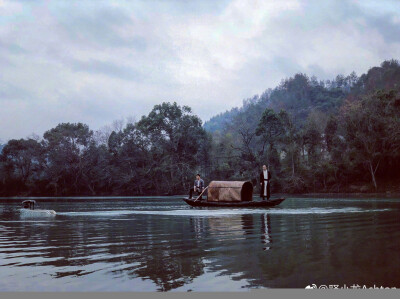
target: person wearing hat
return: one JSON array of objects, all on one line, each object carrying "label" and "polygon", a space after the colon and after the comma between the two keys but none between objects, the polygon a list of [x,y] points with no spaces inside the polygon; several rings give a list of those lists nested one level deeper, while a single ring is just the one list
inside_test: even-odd
[{"label": "person wearing hat", "polygon": [[268,201],[270,197],[270,184],[271,174],[266,165],[262,165],[262,170],[260,174],[260,187],[261,185],[260,192],[260,196],[264,201],[266,197]]},{"label": "person wearing hat", "polygon": [[[199,173],[198,175],[197,173],[193,188],[190,189],[189,195],[189,199],[192,199],[193,192],[197,192],[195,193],[200,194],[204,189],[204,182]],[[203,197],[200,197],[200,201],[202,198]]]}]

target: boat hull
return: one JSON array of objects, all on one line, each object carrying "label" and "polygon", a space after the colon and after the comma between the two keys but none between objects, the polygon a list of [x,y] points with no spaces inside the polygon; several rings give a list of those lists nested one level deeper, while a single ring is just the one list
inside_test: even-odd
[{"label": "boat hull", "polygon": [[183,198],[184,201],[191,206],[196,207],[225,207],[248,208],[268,208],[276,206],[283,202],[285,198],[272,199],[268,200],[256,201],[232,202],[210,202],[197,200],[193,199]]},{"label": "boat hull", "polygon": [[23,208],[19,210],[22,216],[33,217],[51,216],[55,216],[56,214],[57,213],[53,210],[44,210],[38,209],[32,210]]}]

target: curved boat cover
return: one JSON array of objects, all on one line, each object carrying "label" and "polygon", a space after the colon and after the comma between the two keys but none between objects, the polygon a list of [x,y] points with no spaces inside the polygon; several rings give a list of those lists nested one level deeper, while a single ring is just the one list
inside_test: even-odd
[{"label": "curved boat cover", "polygon": [[207,201],[212,202],[232,202],[251,201],[253,193],[253,184],[249,181],[211,181],[208,187],[208,197]]},{"label": "curved boat cover", "polygon": [[22,201],[22,204],[29,203],[34,203],[35,205],[36,201],[34,200],[26,200]]}]

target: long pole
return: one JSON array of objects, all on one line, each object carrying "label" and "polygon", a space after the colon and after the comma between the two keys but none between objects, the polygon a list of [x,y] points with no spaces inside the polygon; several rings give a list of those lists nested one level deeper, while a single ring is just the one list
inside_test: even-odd
[{"label": "long pole", "polygon": [[206,190],[207,188],[208,190],[208,185],[201,193],[197,198],[196,200],[195,198],[195,201],[199,200],[199,199]]}]

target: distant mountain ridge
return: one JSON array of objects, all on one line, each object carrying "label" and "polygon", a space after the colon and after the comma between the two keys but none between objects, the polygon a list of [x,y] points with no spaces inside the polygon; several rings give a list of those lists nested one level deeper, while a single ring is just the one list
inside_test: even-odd
[{"label": "distant mountain ridge", "polygon": [[265,102],[263,106],[273,109],[278,113],[282,108],[291,114],[297,123],[302,123],[312,111],[317,110],[326,113],[331,114],[336,112],[345,100],[353,100],[359,98],[373,90],[380,89],[392,89],[399,90],[400,72],[400,66],[397,60],[393,59],[382,62],[380,66],[376,66],[369,69],[367,73],[362,74],[359,78],[354,71],[349,76],[338,75],[332,80],[319,80],[314,76],[310,77],[305,74],[301,73],[296,74],[292,77],[282,80],[280,84],[273,89],[267,89],[261,96],[257,95],[243,101],[242,107],[237,107],[217,115],[204,123],[204,129],[211,133],[222,130],[241,112],[245,113],[249,103]]}]

